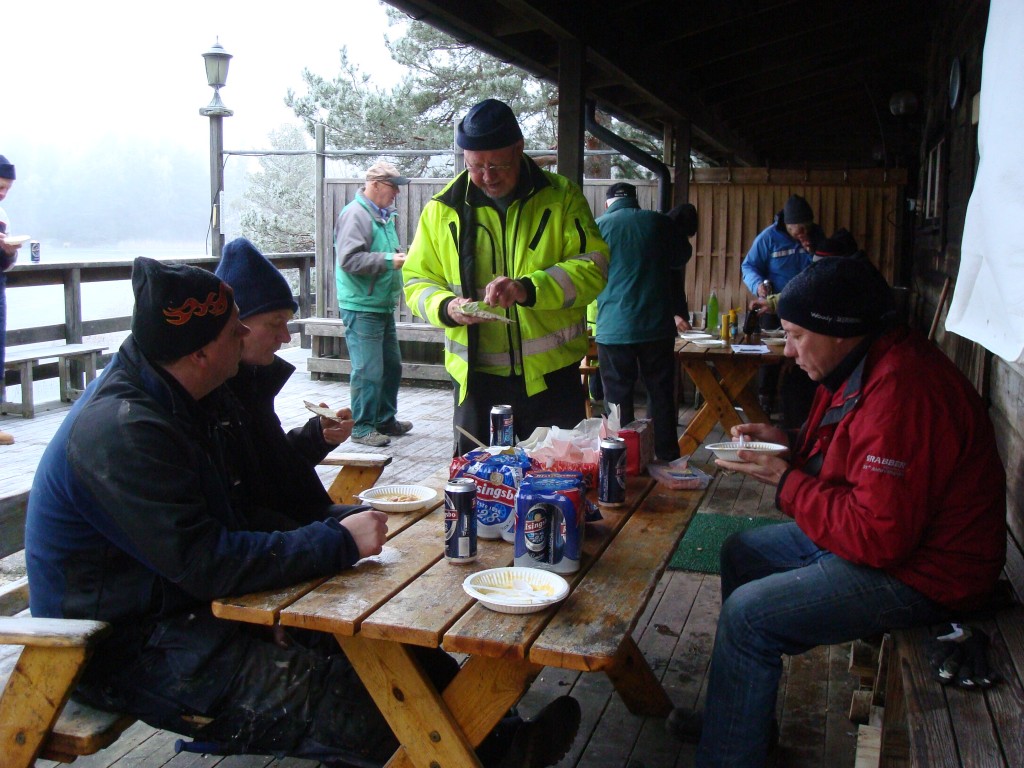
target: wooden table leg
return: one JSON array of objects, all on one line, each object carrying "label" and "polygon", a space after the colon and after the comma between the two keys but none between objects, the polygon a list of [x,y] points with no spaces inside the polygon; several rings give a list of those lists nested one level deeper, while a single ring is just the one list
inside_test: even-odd
[{"label": "wooden table leg", "polygon": [[[704,404],[695,415],[679,440],[681,455],[691,454],[698,448],[718,422],[728,429],[736,424],[741,423],[735,412],[732,401],[718,378],[717,373],[703,361],[692,362],[686,360],[684,367],[705,400]],[[731,383],[727,372],[724,383]]]},{"label": "wooden table leg", "polygon": [[[759,361],[752,359],[739,359],[726,358],[715,361],[713,369],[706,361],[684,361],[683,366],[706,401],[696,414],[679,440],[680,451],[682,455],[690,454],[698,448],[717,423],[721,423],[726,432],[743,421],[736,414],[734,403],[741,406],[749,420],[768,422],[767,416],[747,390],[747,385],[759,369]],[[719,380],[718,368],[722,375]]]},{"label": "wooden table leg", "polygon": [[34,765],[36,755],[55,724],[90,651],[85,646],[43,646],[24,648],[0,700],[0,764],[19,768]]},{"label": "wooden table leg", "polygon": [[395,642],[337,635],[338,642],[402,745],[387,764],[389,768],[430,768],[434,766],[477,768],[481,765],[473,750],[518,700],[542,668],[523,660],[471,657],[442,695],[437,692],[415,659],[411,649]]},{"label": "wooden table leg", "polygon": [[627,636],[620,649],[612,666],[607,670],[607,674],[629,711],[636,715],[658,717],[666,717],[673,708],[673,704],[658,679],[654,674],[642,653],[631,636]]}]

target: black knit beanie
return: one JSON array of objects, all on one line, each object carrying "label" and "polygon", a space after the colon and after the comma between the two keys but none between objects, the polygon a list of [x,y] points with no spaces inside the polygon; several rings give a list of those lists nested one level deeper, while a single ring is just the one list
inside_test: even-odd
[{"label": "black knit beanie", "polygon": [[783,211],[783,217],[785,225],[791,225],[808,224],[814,222],[814,217],[812,209],[807,200],[799,195],[794,194],[789,197],[784,206]]},{"label": "black knit beanie", "polygon": [[475,151],[483,151],[500,149],[511,145],[522,139],[523,135],[517,120],[510,107],[505,103],[495,99],[487,99],[471,108],[457,127],[456,143],[460,148]]},{"label": "black knit beanie", "polygon": [[138,256],[133,263],[132,284],[135,300],[131,326],[132,334],[143,353],[153,362],[170,362],[198,350],[216,338],[230,320],[234,303],[231,288],[212,273],[194,266],[165,264],[153,259]]},{"label": "black knit beanie", "polygon": [[891,317],[892,302],[890,288],[881,274],[867,259],[828,258],[812,264],[787,283],[778,300],[777,312],[780,318],[810,331],[829,336],[845,338],[868,335],[884,327]]},{"label": "black knit beanie", "polygon": [[16,180],[15,167],[5,156],[1,155],[0,154],[0,178],[12,180]]},{"label": "black knit beanie", "polygon": [[215,274],[231,286],[242,319],[255,315],[282,309],[289,309],[294,313],[298,308],[288,282],[277,268],[257,250],[251,242],[244,238],[238,238],[224,245],[222,258],[216,270]]},{"label": "black knit beanie", "polygon": [[831,236],[819,242],[816,246],[814,250],[816,256],[831,257],[848,257],[853,255],[858,252],[858,244],[852,234],[846,228],[839,228]]}]

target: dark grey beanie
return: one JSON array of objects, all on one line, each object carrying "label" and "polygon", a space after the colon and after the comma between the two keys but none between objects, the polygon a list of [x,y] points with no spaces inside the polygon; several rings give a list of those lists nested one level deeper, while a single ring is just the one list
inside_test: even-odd
[{"label": "dark grey beanie", "polygon": [[524,138],[517,120],[508,104],[495,99],[487,99],[471,108],[457,127],[456,144],[461,148],[473,151],[483,151],[500,149],[511,145]]},{"label": "dark grey beanie", "polygon": [[0,154],[0,178],[12,180],[12,181],[16,179],[15,166],[4,156]]},{"label": "dark grey beanie", "polygon": [[791,225],[808,224],[814,222],[814,215],[812,209],[807,200],[799,195],[794,194],[789,197],[784,206],[783,211],[784,224]]},{"label": "dark grey beanie", "polygon": [[867,259],[828,258],[812,264],[787,283],[778,300],[777,312],[780,318],[810,331],[829,336],[845,338],[868,335],[884,327],[892,316],[892,302],[890,288],[881,274]]}]

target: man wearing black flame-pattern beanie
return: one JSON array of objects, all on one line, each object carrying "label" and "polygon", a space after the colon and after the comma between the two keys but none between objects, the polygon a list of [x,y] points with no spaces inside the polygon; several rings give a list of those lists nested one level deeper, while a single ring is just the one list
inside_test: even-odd
[{"label": "man wearing black flame-pattern beanie", "polygon": [[328,745],[340,755],[365,756],[391,737],[383,720],[341,656],[297,645],[284,649],[266,632],[213,618],[209,604],[214,598],[287,586],[306,579],[336,574],[361,558],[381,552],[386,532],[386,515],[373,509],[283,530],[257,526],[248,510],[234,505],[230,431],[238,414],[237,402],[224,383],[237,372],[248,328],[241,322],[231,288],[208,270],[140,258],[133,265],[132,285],[136,300],[130,336],[72,409],[45,452],[36,472],[27,514],[26,557],[33,588],[29,603],[34,617],[93,619],[111,623],[112,631],[97,647],[75,695],[101,708],[129,713],[152,725],[221,744],[229,751],[301,755],[322,747],[325,731],[338,734]]}]

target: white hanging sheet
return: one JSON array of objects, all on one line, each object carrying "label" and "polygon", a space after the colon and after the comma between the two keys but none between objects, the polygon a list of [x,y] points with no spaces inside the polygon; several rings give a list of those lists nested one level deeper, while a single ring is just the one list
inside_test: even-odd
[{"label": "white hanging sheet", "polygon": [[1019,0],[992,0],[983,55],[979,129],[980,164],[976,183],[967,207],[959,273],[945,328],[978,343],[1009,362],[1024,362],[1024,140],[1021,133],[1024,116],[1024,4]]}]

